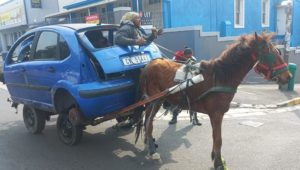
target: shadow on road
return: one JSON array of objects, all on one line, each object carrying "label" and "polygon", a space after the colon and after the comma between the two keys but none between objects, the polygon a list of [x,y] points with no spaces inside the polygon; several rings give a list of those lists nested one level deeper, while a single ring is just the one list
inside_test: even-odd
[{"label": "shadow on road", "polygon": [[39,135],[35,135],[28,133],[22,121],[11,121],[11,122],[0,123],[0,161],[1,169],[11,170],[12,169],[73,169],[119,169],[123,170],[144,169],[159,169],[162,164],[153,164],[152,162],[145,159],[146,152],[143,151],[143,144],[141,142],[136,145],[134,143],[132,130],[122,131],[111,128],[111,123],[105,123],[97,127],[88,127],[86,131],[84,132],[82,140],[77,146],[69,146],[62,144],[59,140],[57,135],[55,121],[50,121],[46,127],[43,133]]},{"label": "shadow on road", "polygon": [[[187,148],[191,147],[191,144],[187,138],[185,138],[187,133],[194,127],[191,125],[189,125],[181,129],[177,130],[176,129],[177,126],[175,125],[170,125],[161,135],[157,140],[157,144],[159,145],[158,150],[159,154],[160,153],[164,163],[173,163],[177,162],[173,160],[172,157],[172,151],[174,151],[183,145],[186,149]],[[162,154],[160,147],[163,147],[164,152]]]}]

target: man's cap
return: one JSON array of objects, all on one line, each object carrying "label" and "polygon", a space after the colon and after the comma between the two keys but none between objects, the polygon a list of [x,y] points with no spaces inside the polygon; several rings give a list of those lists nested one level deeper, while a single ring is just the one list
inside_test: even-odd
[{"label": "man's cap", "polygon": [[135,12],[128,12],[124,14],[121,19],[120,23],[124,22],[133,21],[133,19],[135,16],[139,16],[139,13]]}]

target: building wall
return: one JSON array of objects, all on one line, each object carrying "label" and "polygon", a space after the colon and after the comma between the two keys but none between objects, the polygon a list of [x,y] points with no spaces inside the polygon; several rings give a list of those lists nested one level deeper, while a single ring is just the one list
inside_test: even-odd
[{"label": "building wall", "polygon": [[18,26],[25,25],[27,24],[26,16],[25,15],[25,11],[24,7],[23,0],[13,0],[11,1],[10,1],[1,5],[0,6],[0,16],[1,20],[0,25],[0,30],[2,30]]},{"label": "building wall", "polygon": [[41,3],[41,8],[32,8],[31,3],[31,1],[26,0],[24,1],[25,3],[26,9],[26,13],[28,24],[29,25],[40,24],[38,23],[44,22],[44,17],[52,13],[58,12],[59,8],[58,5],[58,1],[50,0],[42,0]]},{"label": "building wall", "polygon": [[[177,50],[180,50],[187,46],[193,49],[194,55],[198,61],[203,60],[209,60],[217,57],[226,49],[227,45],[232,44],[239,36],[225,37],[220,37],[217,32],[203,32],[202,27],[200,26],[189,26],[191,27],[170,28],[164,30],[164,34],[158,37],[155,41],[159,47],[163,54],[165,56],[171,59]],[[251,70],[244,79],[243,83],[267,83],[267,81],[261,76],[257,74],[252,70]],[[300,53],[295,53],[295,50],[290,52],[289,62],[295,63],[300,66]],[[300,81],[300,69],[297,69],[296,78],[296,82],[299,83]]]},{"label": "building wall", "polygon": [[234,28],[234,0],[165,0],[163,3],[165,27],[168,28],[181,27],[186,26],[201,25],[203,26],[203,30],[208,32],[212,31],[216,31],[220,32],[222,28],[222,22],[227,21],[232,24],[227,27],[231,30],[227,36],[239,35],[243,33],[249,33],[255,31],[259,31],[259,32],[263,30],[276,31],[276,5],[282,0],[270,0],[270,23],[269,27],[262,27],[261,20],[261,0],[245,0],[245,28]]},{"label": "building wall", "polygon": [[151,12],[152,18],[152,25],[153,25],[158,28],[162,28],[163,26],[163,20],[162,20],[163,18],[162,13],[163,15],[162,5],[161,1],[157,1],[157,3],[153,3],[151,4],[150,5],[149,0],[145,0],[144,2],[143,0],[143,11],[146,12]]},{"label": "building wall", "polygon": [[0,15],[1,19],[6,18],[6,22],[0,21],[0,31],[1,47],[3,51],[7,51],[12,44],[23,34],[32,26],[41,26],[44,22],[44,16],[53,13],[58,12],[58,2],[51,0],[40,0],[41,4],[41,8],[32,8],[31,1],[27,0],[12,0],[7,3],[0,5]]}]

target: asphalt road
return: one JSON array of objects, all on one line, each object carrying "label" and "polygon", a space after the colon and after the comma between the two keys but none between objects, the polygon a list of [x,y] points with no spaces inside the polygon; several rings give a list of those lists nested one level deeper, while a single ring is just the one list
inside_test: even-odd
[{"label": "asphalt road", "polygon": [[[212,163],[210,159],[210,154],[212,146],[211,127],[208,118],[204,115],[200,115],[203,125],[199,127],[190,126],[186,112],[181,113],[179,122],[173,126],[168,125],[169,116],[156,118],[155,125],[154,135],[159,146],[158,150],[161,155],[161,161],[150,161],[145,158],[146,153],[141,139],[137,144],[134,144],[134,134],[132,130],[118,130],[111,128],[115,123],[115,121],[109,121],[94,127],[88,127],[83,134],[83,138],[80,144],[72,147],[62,144],[58,139],[55,124],[56,118],[54,117],[48,122],[42,135],[33,135],[28,133],[23,123],[22,116],[21,107],[19,107],[19,113],[15,115],[15,111],[6,100],[8,97],[8,92],[0,87],[0,170],[39,170],[44,169],[81,170],[85,169],[134,170],[146,169],[153,170],[157,169],[168,170],[191,170],[195,169],[204,170],[208,170],[212,169]],[[270,170],[293,170],[300,169],[300,106],[276,109],[233,109],[228,113],[223,122],[223,142],[222,153],[230,170]],[[256,128],[255,125],[261,125]]]}]

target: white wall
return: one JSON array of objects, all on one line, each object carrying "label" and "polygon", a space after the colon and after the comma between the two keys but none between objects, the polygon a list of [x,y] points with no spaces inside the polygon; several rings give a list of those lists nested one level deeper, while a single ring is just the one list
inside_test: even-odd
[{"label": "white wall", "polygon": [[37,23],[42,22],[44,21],[44,17],[50,14],[54,13],[59,12],[58,9],[58,2],[53,0],[42,0],[42,5],[41,3],[42,8],[32,8],[31,5],[31,1],[27,0],[25,0],[26,10],[27,16],[27,20],[29,25]]},{"label": "white wall", "polygon": [[12,1],[2,5],[0,5],[0,17],[5,18],[10,18],[5,21],[5,23],[1,24],[0,25],[0,30],[18,26],[27,24],[26,23],[26,19],[24,6],[23,1],[24,0],[12,0]]}]

